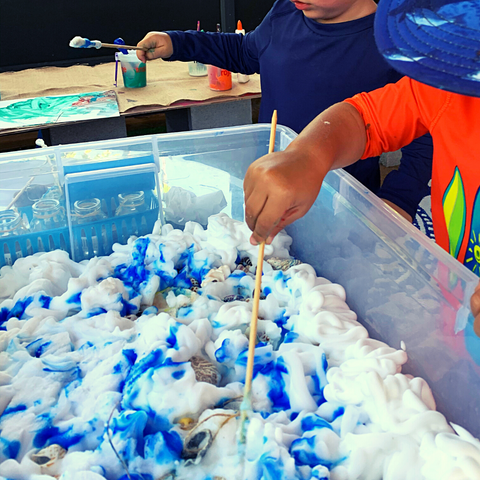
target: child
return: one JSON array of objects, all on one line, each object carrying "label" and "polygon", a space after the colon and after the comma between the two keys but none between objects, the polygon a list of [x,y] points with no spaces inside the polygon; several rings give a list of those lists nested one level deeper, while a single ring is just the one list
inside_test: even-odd
[{"label": "child", "polygon": [[[333,104],[362,91],[369,91],[400,79],[401,75],[390,66],[379,53],[374,41],[373,28],[376,4],[373,0],[310,0],[306,2],[278,0],[259,26],[244,36],[231,33],[209,33],[189,31],[150,32],[138,45],[154,50],[149,52],[137,51],[140,60],[159,58],[186,61],[195,60],[245,74],[261,73],[262,98],[259,121],[269,123],[274,109],[278,110],[278,123],[299,132],[322,111]],[[390,174],[380,190],[378,154],[346,169],[371,190],[387,201],[396,205],[398,211],[411,221],[419,202],[429,192],[428,183],[431,177],[431,138],[415,140],[414,145],[404,148],[400,170]]]},{"label": "child", "polygon": [[[247,173],[244,186],[245,190],[246,220],[253,231],[252,241],[270,240],[284,227],[306,213],[315,200],[327,172],[381,152],[395,150],[429,131],[433,137],[434,149],[432,184],[432,213],[437,242],[476,274],[480,274],[480,80],[480,3],[476,0],[466,0],[454,3],[450,0],[437,0],[433,11],[421,0],[382,0],[379,5],[375,33],[379,48],[391,64],[409,77],[369,93],[363,93],[331,107],[318,116],[285,151],[265,156],[253,163]],[[470,303],[475,317],[475,329],[480,335],[480,292],[478,288]]]}]

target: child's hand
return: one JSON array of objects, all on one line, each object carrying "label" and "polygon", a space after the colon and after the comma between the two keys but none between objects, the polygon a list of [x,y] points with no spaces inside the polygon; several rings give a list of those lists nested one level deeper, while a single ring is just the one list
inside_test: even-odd
[{"label": "child's hand", "polygon": [[137,50],[137,57],[143,62],[144,62],[158,58],[169,58],[173,53],[173,47],[171,39],[169,35],[163,32],[149,32],[136,46],[146,48],[148,51],[141,50]]},{"label": "child's hand", "polygon": [[246,174],[244,182],[246,222],[253,232],[250,240],[254,245],[265,240],[270,243],[278,232],[297,219],[305,215],[317,197],[324,177],[329,170],[320,168],[320,164],[314,159],[309,158],[307,152],[296,149],[289,149],[282,152],[276,152],[262,157],[251,164]]},{"label": "child's hand", "polygon": [[471,307],[472,313],[475,318],[474,323],[474,330],[476,334],[476,335],[480,337],[480,283],[479,283],[476,288],[474,293],[471,298]]}]

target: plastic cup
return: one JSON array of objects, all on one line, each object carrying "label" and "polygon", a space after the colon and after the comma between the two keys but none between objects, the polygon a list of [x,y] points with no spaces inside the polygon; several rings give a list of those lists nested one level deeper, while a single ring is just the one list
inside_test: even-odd
[{"label": "plastic cup", "polygon": [[217,67],[210,65],[207,66],[208,74],[209,86],[211,90],[218,91],[224,91],[232,89],[232,76],[230,71]]},{"label": "plastic cup", "polygon": [[188,63],[188,67],[189,75],[195,77],[207,76],[207,66],[204,64],[199,62],[193,61],[189,62]]},{"label": "plastic cup", "polygon": [[146,86],[146,64],[140,61],[134,51],[127,54],[119,53],[118,58],[121,64],[124,86],[127,88],[140,88]]}]

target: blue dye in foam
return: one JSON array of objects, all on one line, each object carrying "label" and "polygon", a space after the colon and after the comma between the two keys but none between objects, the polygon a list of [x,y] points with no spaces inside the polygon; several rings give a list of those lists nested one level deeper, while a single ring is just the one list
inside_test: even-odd
[{"label": "blue dye in foam", "polygon": [[25,347],[29,354],[37,358],[39,358],[51,344],[53,342],[49,341],[43,342],[43,338],[40,338],[32,342]]},{"label": "blue dye in foam", "polygon": [[323,428],[327,428],[333,431],[331,424],[321,417],[316,414],[308,414],[301,420],[301,427],[303,431],[310,431],[316,429]]},{"label": "blue dye in foam", "polygon": [[16,459],[17,456],[20,450],[21,445],[20,442],[16,440],[10,441],[4,438],[0,438],[0,442],[3,443],[3,447],[2,451],[4,456],[8,459]]},{"label": "blue dye in foam", "polygon": [[22,404],[19,404],[18,406],[6,408],[3,413],[0,417],[3,416],[19,412],[24,411],[27,409],[26,405]]},{"label": "blue dye in foam", "polygon": [[48,309],[52,300],[52,298],[48,296],[44,295],[40,295],[39,300],[39,302],[42,308]]}]

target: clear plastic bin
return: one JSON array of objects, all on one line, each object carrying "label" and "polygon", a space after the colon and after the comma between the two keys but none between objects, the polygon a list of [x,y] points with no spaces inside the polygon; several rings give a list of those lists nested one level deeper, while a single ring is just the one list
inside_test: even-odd
[{"label": "clear plastic bin", "polygon": [[[473,320],[469,308],[469,298],[479,280],[475,275],[397,214],[346,172],[340,170],[329,173],[315,203],[307,215],[286,229],[293,238],[292,255],[314,266],[318,274],[344,286],[347,293],[347,302],[373,337],[399,348],[402,340],[405,344],[410,359],[403,371],[425,378],[433,390],[438,408],[451,421],[464,426],[480,438],[480,339],[473,333]],[[231,193],[224,211],[243,221],[243,199],[242,182],[249,164],[268,152],[270,125],[259,125],[164,135],[158,137],[159,158],[168,186],[188,184],[192,192],[210,187]],[[275,150],[284,149],[296,134],[285,127],[277,126]],[[217,178],[210,181],[195,162],[221,169],[224,176],[220,185]]]},{"label": "clear plastic bin", "polygon": [[[480,339],[474,336],[469,308],[469,298],[478,281],[477,277],[389,208],[344,171],[335,171],[328,175],[317,200],[308,214],[287,229],[294,239],[292,255],[315,266],[317,273],[343,285],[347,292],[347,301],[372,336],[399,348],[401,340],[405,343],[410,360],[405,367],[406,372],[423,377],[432,387],[439,409],[451,421],[464,426],[480,438]],[[151,185],[156,196],[156,174],[160,171],[160,183],[163,193],[161,215],[167,194],[176,186],[180,201],[183,196],[198,207],[198,215],[206,212],[210,198],[214,198],[215,207],[243,221],[243,178],[250,163],[267,153],[271,125],[258,124],[247,126],[159,135],[157,136],[54,147],[59,164],[75,168],[64,173],[62,167],[58,173],[68,212],[85,187],[90,189],[89,194],[106,190],[111,199],[118,197],[117,187],[129,184],[133,191],[146,190],[145,185]],[[15,192],[22,188],[36,169],[54,182],[57,173],[43,151],[36,150],[18,155],[0,155],[0,210],[4,209]],[[88,150],[111,150],[127,152],[104,162],[89,161],[90,168],[80,161],[67,160],[79,155],[88,154]],[[93,248],[92,234],[102,241],[107,234],[107,250],[115,240],[102,225],[95,224],[92,231],[84,228],[84,234],[73,246],[81,245],[82,238]],[[286,127],[277,126],[275,150],[284,149],[297,135]],[[64,249],[69,250],[75,227],[69,212],[68,242]],[[15,173],[1,168],[13,160]],[[177,226],[182,226],[181,211],[176,211]],[[3,171],[8,171],[12,182],[4,182]],[[112,199],[107,214],[115,211]],[[33,171],[25,169],[30,159]],[[117,241],[123,242],[129,231]],[[5,185],[10,188],[6,195]]]}]

